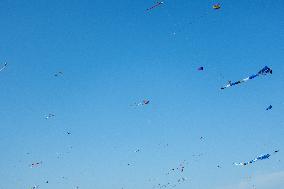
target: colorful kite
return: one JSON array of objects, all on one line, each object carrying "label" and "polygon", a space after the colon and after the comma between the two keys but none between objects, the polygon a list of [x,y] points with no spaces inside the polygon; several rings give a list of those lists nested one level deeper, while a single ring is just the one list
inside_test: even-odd
[{"label": "colorful kite", "polygon": [[213,9],[217,10],[221,8],[221,6],[219,2],[218,4],[214,4],[213,7]]},{"label": "colorful kite", "polygon": [[158,2],[154,5],[151,7],[146,9],[146,11],[149,11],[165,3],[163,1],[159,1],[161,2]]},{"label": "colorful kite", "polygon": [[247,82],[249,80],[253,79],[259,76],[267,75],[268,74],[272,74],[272,69],[268,68],[270,67],[265,66],[264,68],[260,70],[257,74],[252,75],[242,80],[237,81],[232,83],[230,80],[227,85],[223,87],[221,87],[221,89],[225,89],[235,85],[242,84],[240,83]]},{"label": "colorful kite", "polygon": [[[263,154],[265,155],[261,155],[252,160],[248,162],[234,163],[234,165],[241,166],[245,166],[249,164],[251,164],[257,161],[261,160],[270,159],[268,158],[272,155],[270,154]],[[277,151],[274,151],[274,154],[278,152],[279,152],[279,150],[275,150]]]}]

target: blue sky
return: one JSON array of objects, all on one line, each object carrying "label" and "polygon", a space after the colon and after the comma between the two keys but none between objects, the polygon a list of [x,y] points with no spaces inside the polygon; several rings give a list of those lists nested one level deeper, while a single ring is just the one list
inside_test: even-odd
[{"label": "blue sky", "polygon": [[[283,71],[284,47],[284,4],[282,0],[267,1],[261,0],[219,1],[222,6],[217,12],[211,8],[215,1],[167,1],[161,6],[147,13],[145,9],[153,5],[156,1],[73,1],[35,1],[3,0],[0,4],[0,62],[8,62],[7,68],[1,72],[0,141],[1,158],[0,165],[0,189],[21,189],[39,185],[43,189],[96,188],[107,189],[134,188],[141,189],[150,188],[159,183],[175,182],[179,177],[188,177],[187,181],[175,187],[180,189],[191,188],[203,189],[212,188],[225,188],[240,189],[255,185],[259,188],[276,189],[284,185],[283,145],[284,81]],[[229,80],[239,80],[256,72],[266,65],[273,69],[273,75],[258,78],[241,85],[222,91],[218,90]],[[234,167],[232,162],[249,160],[260,154],[273,152],[276,148],[281,151],[269,160],[260,162],[248,167]],[[169,176],[164,175],[168,170],[184,161],[187,161],[184,173],[174,173]],[[147,98],[151,104],[135,109],[129,105]],[[43,161],[41,167],[32,170],[29,166],[32,162]],[[54,112],[55,118],[46,120],[44,116]],[[58,70],[64,73],[62,77],[53,77]],[[201,72],[196,71],[198,66],[204,66],[205,70]],[[269,104],[273,105],[272,111],[264,111]],[[138,153],[134,152],[137,148],[142,150]],[[196,159],[195,154],[203,154]],[[67,135],[67,130],[73,134]]]}]

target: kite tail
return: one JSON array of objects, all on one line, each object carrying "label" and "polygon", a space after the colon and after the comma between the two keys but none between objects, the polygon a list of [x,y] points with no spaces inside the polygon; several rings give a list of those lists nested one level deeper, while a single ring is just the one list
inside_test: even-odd
[{"label": "kite tail", "polygon": [[161,2],[158,2],[158,3],[151,7],[146,9],[148,11],[157,7],[161,5],[162,4],[163,4],[162,0]]},{"label": "kite tail", "polygon": [[247,81],[255,78],[259,76],[268,74],[272,74],[272,69],[268,68],[270,67],[265,66],[264,68],[260,70],[257,74],[254,74],[244,79],[237,81],[233,83],[230,83],[223,87],[221,87],[222,90],[230,87],[236,85],[240,84],[244,82],[248,82]]}]

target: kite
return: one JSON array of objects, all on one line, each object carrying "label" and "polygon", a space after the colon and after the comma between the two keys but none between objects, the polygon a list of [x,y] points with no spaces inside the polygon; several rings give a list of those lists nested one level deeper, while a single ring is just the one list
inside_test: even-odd
[{"label": "kite", "polygon": [[187,178],[182,177],[182,178],[177,180],[178,184],[180,182],[183,182],[187,180]]},{"label": "kite", "polygon": [[230,80],[227,85],[222,87],[221,88],[221,89],[225,89],[235,85],[242,84],[240,83],[247,82],[249,80],[253,79],[259,76],[267,75],[268,74],[272,74],[272,69],[268,68],[270,67],[265,66],[264,68],[260,70],[257,74],[254,74],[246,78],[232,83]]},{"label": "kite", "polygon": [[37,163],[32,163],[30,166],[30,168],[36,168],[41,166],[42,164],[42,162],[35,162]]},{"label": "kite", "polygon": [[[270,159],[268,158],[272,155],[270,154],[265,154],[261,155],[252,160],[248,162],[234,163],[234,165],[239,166],[245,166],[249,164],[251,164],[257,161],[261,160]],[[277,151],[274,151],[274,154],[278,152],[279,152],[279,150],[275,150]]]},{"label": "kite", "polygon": [[217,10],[221,8],[221,6],[219,2],[218,4],[214,4],[213,7],[213,9]]},{"label": "kite", "polygon": [[45,119],[49,119],[53,117],[55,117],[55,115],[50,113],[45,117]]},{"label": "kite", "polygon": [[4,65],[0,68],[0,72],[6,68],[7,64],[8,63],[4,63]]},{"label": "kite", "polygon": [[272,109],[272,105],[270,105],[265,109],[268,110]]},{"label": "kite", "polygon": [[137,107],[147,105],[151,102],[150,101],[145,99],[146,100],[144,100],[141,102],[135,104],[133,105]]},{"label": "kite", "polygon": [[63,73],[63,72],[60,71],[56,73],[55,72],[54,76],[57,77],[64,74]]},{"label": "kite", "polygon": [[148,100],[143,100],[143,105],[145,105],[149,104],[150,101]]},{"label": "kite", "polygon": [[149,11],[165,3],[163,1],[159,1],[161,2],[158,2],[154,5],[151,7],[146,9],[146,11]]},{"label": "kite", "polygon": [[36,186],[31,187],[31,189],[38,189],[39,187],[39,185],[34,185]]},{"label": "kite", "polygon": [[204,66],[203,68],[202,66],[197,69],[199,71],[203,71],[204,70]]},{"label": "kite", "polygon": [[71,132],[66,132],[68,136],[69,134],[70,136]]}]

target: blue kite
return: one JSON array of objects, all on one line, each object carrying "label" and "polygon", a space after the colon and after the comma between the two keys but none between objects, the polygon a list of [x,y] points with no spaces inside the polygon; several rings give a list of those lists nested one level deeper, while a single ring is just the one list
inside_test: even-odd
[{"label": "blue kite", "polygon": [[257,74],[254,74],[246,78],[232,83],[230,80],[227,85],[222,87],[221,88],[221,89],[225,89],[235,85],[242,84],[240,83],[247,82],[249,80],[253,79],[259,76],[263,76],[268,74],[272,74],[272,69],[268,68],[270,67],[265,66],[264,68],[260,70]]},{"label": "blue kite", "polygon": [[[270,154],[264,154],[262,155],[261,155],[252,160],[247,162],[235,163],[234,164],[234,165],[241,166],[245,166],[249,164],[251,164],[257,161],[261,160],[270,159],[268,158],[272,155]],[[279,150],[275,150],[274,153],[274,154],[278,152],[279,152]]]},{"label": "blue kite", "polygon": [[268,110],[272,109],[272,105],[270,105],[265,109]]}]

